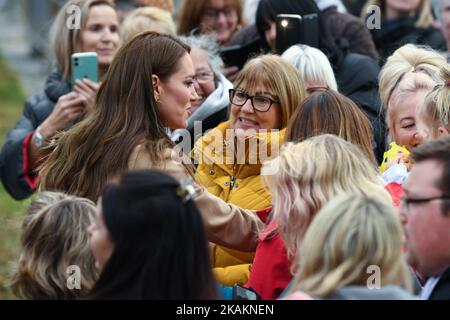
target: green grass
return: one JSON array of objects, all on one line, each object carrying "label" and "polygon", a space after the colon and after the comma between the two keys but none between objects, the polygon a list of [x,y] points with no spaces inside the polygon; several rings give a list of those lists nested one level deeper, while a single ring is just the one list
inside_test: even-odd
[{"label": "green grass", "polygon": [[[14,265],[18,259],[19,249],[20,227],[24,211],[30,200],[22,201],[17,201],[10,197],[1,184],[0,189],[0,300],[5,299],[16,299],[8,286],[11,273]],[[25,99],[25,95],[14,73],[9,70],[0,56],[0,144],[2,147],[5,139],[6,132],[13,128],[16,122],[19,118],[22,112]]]}]

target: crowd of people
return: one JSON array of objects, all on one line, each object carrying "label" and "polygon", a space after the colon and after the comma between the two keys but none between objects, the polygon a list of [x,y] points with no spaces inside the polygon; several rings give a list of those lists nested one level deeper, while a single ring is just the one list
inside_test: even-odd
[{"label": "crowd of people", "polygon": [[[5,189],[17,200],[34,197],[25,215],[22,226],[20,257],[10,283],[15,296],[25,299],[229,299],[230,288],[251,291],[258,299],[450,299],[450,0],[444,0],[433,8],[429,0],[370,0],[359,3],[360,13],[341,0],[185,0],[177,11],[171,1],[142,1],[68,0],[57,15],[49,34],[55,62],[41,92],[26,100],[23,115],[8,134],[0,155],[0,176]],[[277,14],[318,15],[318,46],[297,43],[283,52],[276,52]],[[86,79],[72,81],[71,54],[94,51],[98,58],[99,83]],[[242,68],[224,64],[220,54],[229,46],[250,46],[256,49]],[[71,29],[66,26],[67,8],[74,4],[81,8],[81,29]],[[380,29],[366,28],[367,9],[378,5],[381,13]],[[67,285],[67,268],[79,267],[78,289]],[[368,270],[376,270],[373,278]]]}]

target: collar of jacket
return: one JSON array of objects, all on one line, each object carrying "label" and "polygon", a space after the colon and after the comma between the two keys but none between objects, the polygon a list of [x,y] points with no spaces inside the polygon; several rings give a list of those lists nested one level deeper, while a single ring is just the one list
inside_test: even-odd
[{"label": "collar of jacket", "polygon": [[72,91],[72,86],[70,82],[66,80],[64,76],[57,67],[53,67],[45,83],[44,88],[45,93],[50,100],[56,103],[59,98],[60,97]]},{"label": "collar of jacket", "polygon": [[285,129],[275,132],[259,133],[240,139],[236,139],[230,126],[230,120],[222,123],[197,141],[194,147],[192,156],[199,161],[214,164],[226,172],[231,176],[238,178],[244,178],[253,175],[260,175],[261,167],[263,161],[277,156],[284,140]]}]

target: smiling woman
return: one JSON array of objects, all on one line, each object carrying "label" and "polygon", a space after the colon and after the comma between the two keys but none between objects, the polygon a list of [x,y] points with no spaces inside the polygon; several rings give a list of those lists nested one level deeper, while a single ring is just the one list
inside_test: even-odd
[{"label": "smiling woman", "polygon": [[101,68],[107,66],[111,63],[118,45],[119,41],[117,14],[113,8],[105,4],[92,7],[88,14],[85,30],[82,32],[80,41],[81,43],[81,52],[96,52],[98,56],[99,67]]},{"label": "smiling woman", "polygon": [[427,92],[431,91],[438,82],[438,74],[441,66],[446,64],[446,59],[437,52],[430,49],[426,49],[412,44],[408,44],[399,48],[390,56],[380,72],[379,79],[379,90],[381,99],[387,111],[387,123],[389,128],[389,132],[395,142],[400,145],[404,145],[408,149],[413,150],[420,142],[416,126],[416,108],[424,103],[424,99]]},{"label": "smiling woman", "polygon": [[[304,85],[299,73],[292,65],[279,56],[268,54],[250,60],[246,65],[235,82],[235,90],[230,90],[230,120],[221,124],[197,141],[193,151],[195,159],[200,162],[195,175],[197,182],[205,186],[209,192],[228,202],[246,209],[259,210],[271,205],[271,196],[261,182],[260,177],[261,164],[263,160],[276,155],[283,140],[285,128],[294,111],[301,103],[306,96]],[[245,283],[249,274],[249,266],[254,256],[226,249],[216,248],[215,253],[215,267],[226,267],[233,264],[246,264],[237,269],[233,266],[234,272],[224,269],[216,269],[218,280],[224,284]],[[250,150],[252,146],[260,151],[265,150],[259,154]],[[237,150],[243,146],[243,155]]]},{"label": "smiling woman", "polygon": [[178,33],[182,35],[186,35],[195,30],[202,34],[210,33],[222,44],[226,44],[237,30],[239,26],[243,23],[242,18],[242,0],[188,0],[190,1],[184,0],[180,13]]},{"label": "smiling woman", "polygon": [[388,121],[389,131],[393,139],[398,145],[405,146],[408,150],[412,151],[421,143],[416,124],[416,114],[419,109],[425,102],[425,97],[433,88],[436,84],[428,75],[421,73],[407,74],[404,79],[398,85],[394,91],[391,98],[388,109]]}]

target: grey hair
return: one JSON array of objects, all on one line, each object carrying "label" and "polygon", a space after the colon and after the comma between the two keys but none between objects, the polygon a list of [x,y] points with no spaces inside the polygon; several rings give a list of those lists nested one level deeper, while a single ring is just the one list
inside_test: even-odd
[{"label": "grey hair", "polygon": [[208,63],[217,78],[218,74],[222,74],[221,68],[223,64],[223,62],[219,54],[219,44],[211,35],[203,34],[202,35],[180,36],[179,39],[184,43],[191,47],[198,48],[202,50],[206,53],[208,59]]}]

